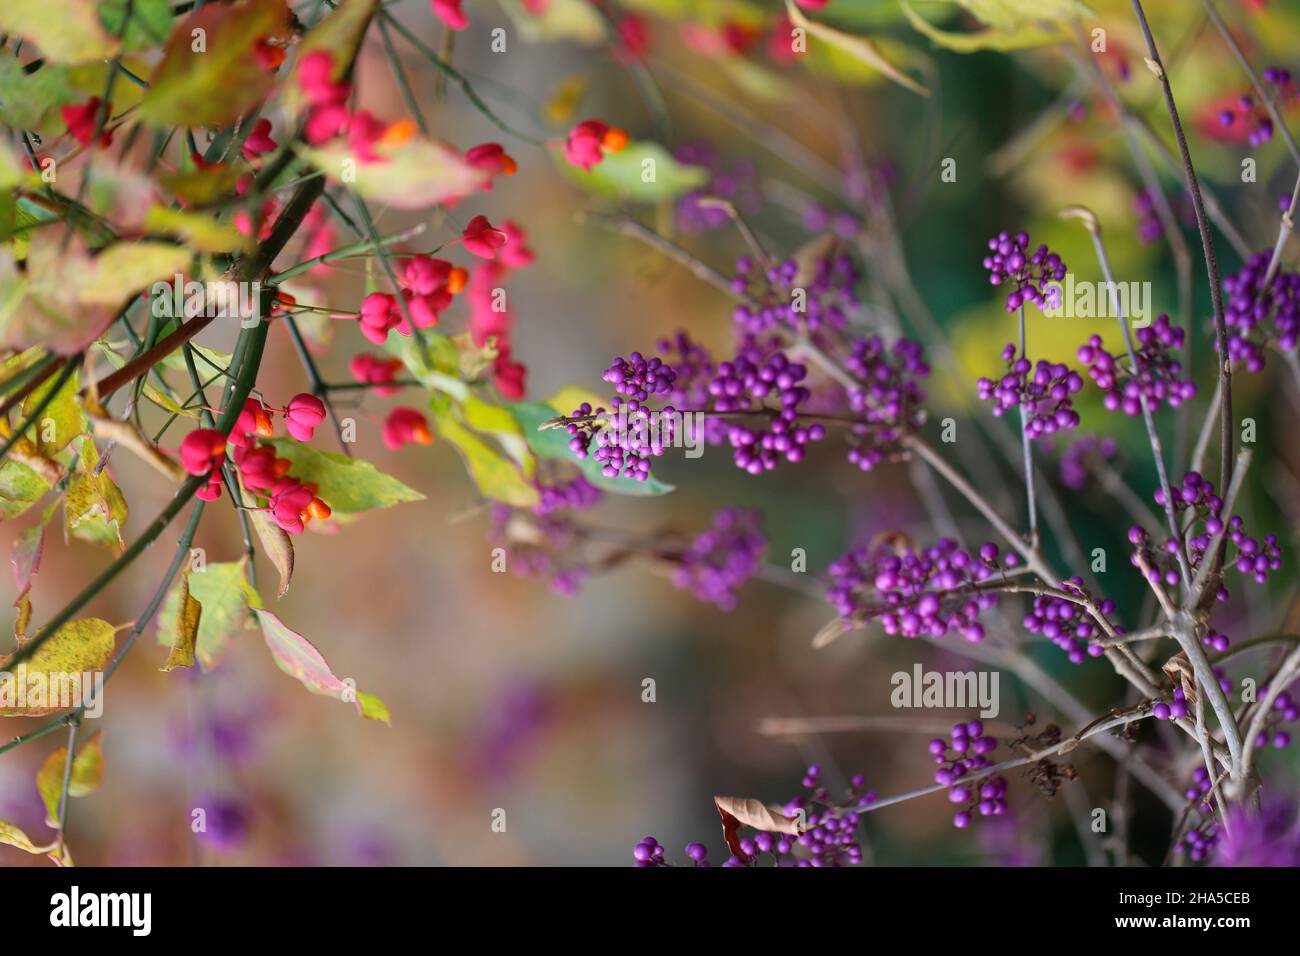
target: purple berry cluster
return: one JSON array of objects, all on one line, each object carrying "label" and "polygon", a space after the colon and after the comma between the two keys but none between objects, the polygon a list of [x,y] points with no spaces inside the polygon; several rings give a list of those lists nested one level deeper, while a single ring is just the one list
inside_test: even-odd
[{"label": "purple berry cluster", "polygon": [[979,399],[993,403],[992,411],[996,417],[1015,407],[1023,407],[1026,413],[1026,431],[1030,438],[1039,439],[1078,427],[1079,417],[1072,407],[1071,397],[1083,388],[1083,379],[1065,364],[1040,360],[1033,365],[1028,358],[1019,355],[1015,344],[1008,344],[1001,355],[1008,372],[995,381],[982,376],[977,382]]},{"label": "purple berry cluster", "polygon": [[1225,321],[1228,328],[1228,357],[1254,374],[1265,368],[1264,346],[1272,344],[1283,352],[1294,350],[1300,340],[1300,274],[1279,269],[1266,290],[1262,285],[1273,253],[1265,251],[1252,256],[1238,273],[1222,280],[1225,294]]},{"label": "purple berry cluster", "polygon": [[1153,708],[1153,716],[1160,720],[1176,720],[1186,717],[1189,712],[1189,706],[1185,692],[1181,686],[1174,689],[1171,701],[1158,701]]},{"label": "purple berry cluster", "polygon": [[[1292,723],[1300,719],[1300,704],[1289,690],[1283,690],[1278,696],[1274,703],[1272,710],[1256,742],[1256,746],[1271,746],[1277,749],[1285,749],[1291,742],[1291,733],[1279,725],[1285,722]],[[1260,696],[1268,693],[1267,685],[1259,687]]]},{"label": "purple berry cluster", "polygon": [[990,284],[997,286],[1009,281],[1013,287],[1006,299],[1007,312],[1015,312],[1025,304],[1032,303],[1041,309],[1048,304],[1048,283],[1063,279],[1067,270],[1059,255],[1050,251],[1046,245],[1041,245],[1029,255],[1029,235],[1023,231],[1012,234],[1004,231],[987,241],[989,253],[983,260],[984,268],[988,270]]},{"label": "purple berry cluster", "polygon": [[[658,353],[666,365],[670,366],[675,374],[671,389],[665,397],[671,406],[687,411],[700,411],[708,409],[713,401],[708,387],[716,373],[716,363],[711,351],[692,339],[686,331],[679,331],[673,337],[661,339],[657,346]],[[721,417],[709,415],[703,418],[703,441],[711,446],[725,444],[727,437],[727,424]],[[692,443],[697,439],[693,431],[697,426],[697,420],[692,417],[683,421],[680,426],[688,430],[688,438]]]},{"label": "purple berry cluster", "polygon": [[[975,586],[1000,572],[998,546],[986,542],[975,557],[951,539],[941,538],[932,546],[921,551],[897,540],[887,540],[849,551],[828,567],[832,583],[826,597],[843,619],[857,621],[879,619],[886,633],[912,638],[927,636],[939,638],[954,630],[973,643],[983,640],[985,632],[979,618],[981,612],[995,605],[998,597],[991,593],[977,591]],[[1007,553],[1004,564],[1011,567],[1017,562],[1014,555]]]},{"label": "purple berry cluster", "polygon": [[[792,799],[781,808],[781,813],[792,820],[803,812],[806,828],[799,836],[761,831],[741,837],[736,843],[741,855],[732,855],[722,864],[722,868],[757,867],[768,856],[775,867],[836,867],[861,863],[863,852],[856,835],[864,808],[875,802],[876,793],[866,788],[865,779],[861,774],[853,776],[843,800],[834,800],[822,783],[820,766],[815,764],[809,766],[802,782],[807,793]],[[633,854],[636,866],[644,868],[673,866],[667,861],[664,847],[653,837],[645,837],[634,846]],[[709,867],[707,847],[699,842],[686,845],[685,854],[695,867]]]},{"label": "purple berry cluster", "polygon": [[1209,821],[1200,826],[1190,829],[1186,835],[1180,849],[1192,862],[1202,862],[1207,860],[1213,853],[1222,835],[1222,828],[1217,822]]},{"label": "purple berry cluster", "polygon": [[637,843],[632,852],[637,868],[646,868],[660,866],[669,866],[665,858],[665,848],[653,836],[647,836]]},{"label": "purple berry cluster", "polygon": [[802,275],[800,263],[793,258],[765,267],[747,255],[737,261],[735,274],[731,280],[731,289],[749,300],[736,307],[733,316],[738,330],[745,335],[757,335],[776,330],[817,332],[826,329],[844,329],[848,315],[858,307],[855,289],[860,277],[851,257],[833,252],[816,260],[809,270],[809,275]]},{"label": "purple berry cluster", "polygon": [[619,394],[639,402],[645,402],[652,396],[671,392],[676,375],[675,370],[658,357],[647,359],[639,352],[632,352],[629,358],[617,357],[612,365],[603,374],[604,381],[613,384]]},{"label": "purple berry cluster", "polygon": [[863,420],[852,425],[848,460],[864,471],[871,470],[886,457],[896,454],[899,439],[908,432],[918,430],[925,421],[924,401],[926,396],[919,383],[931,373],[919,343],[901,337],[888,349],[880,336],[853,339],[850,353],[845,363],[847,369],[861,385],[848,392],[850,409]]},{"label": "purple berry cluster", "polygon": [[1113,461],[1118,453],[1118,445],[1114,438],[1091,435],[1081,435],[1069,444],[1062,455],[1060,463],[1060,478],[1062,485],[1072,490],[1079,490],[1084,487],[1095,470],[1097,463]]},{"label": "purple berry cluster", "polygon": [[1142,244],[1149,244],[1159,239],[1162,234],[1163,228],[1157,212],[1156,200],[1148,190],[1139,190],[1134,199],[1133,209],[1138,218],[1137,237]]},{"label": "purple berry cluster", "polygon": [[[756,426],[739,422],[728,423],[727,438],[734,450],[734,464],[751,475],[774,469],[782,460],[793,463],[803,459],[808,444],[823,439],[827,432],[821,423],[804,425],[799,422],[800,408],[812,394],[802,383],[808,374],[806,366],[791,361],[782,350],[768,352],[755,341],[745,345],[733,360],[719,363],[708,387],[714,412],[731,413],[767,409],[765,423]],[[778,402],[779,409],[770,409],[764,402],[770,398]]]},{"label": "purple berry cluster", "polygon": [[538,485],[540,500],[533,510],[536,515],[546,515],[559,510],[585,510],[595,506],[603,498],[603,492],[581,475],[577,475],[572,480],[555,484]]},{"label": "purple berry cluster", "polygon": [[975,720],[956,724],[952,727],[949,739],[933,738],[928,745],[929,752],[939,767],[934,776],[936,783],[949,788],[948,796],[951,803],[960,807],[953,817],[954,826],[960,829],[968,827],[977,813],[981,816],[1000,816],[1006,813],[1007,780],[999,775],[986,776],[981,780],[967,781],[967,776],[992,765],[990,756],[998,747],[997,739],[984,733],[982,721]]},{"label": "purple berry cluster", "polygon": [[1201,640],[1203,645],[1217,652],[1221,653],[1227,650],[1230,646],[1230,640],[1226,635],[1209,627],[1202,636]]},{"label": "purple berry cluster", "polygon": [[738,602],[738,591],[758,570],[768,541],[761,531],[761,515],[755,510],[739,508],[726,508],[715,514],[711,527],[694,538],[680,558],[680,564],[673,573],[672,581],[678,587],[689,591],[702,601],[713,604],[726,612],[734,610]]},{"label": "purple berry cluster", "polygon": [[[1029,632],[1042,635],[1066,652],[1071,663],[1080,664],[1088,657],[1098,657],[1104,654],[1104,648],[1094,641],[1099,635],[1099,625],[1081,605],[1067,599],[1050,595],[1036,595],[1030,611],[1023,619],[1024,626]],[[1085,596],[1082,579],[1076,576],[1061,582],[1062,589]],[[1106,598],[1096,605],[1101,614],[1108,617],[1116,611],[1116,603]]]},{"label": "purple berry cluster", "polygon": [[650,477],[651,458],[661,456],[674,439],[678,420],[674,407],[667,405],[657,411],[643,403],[653,398],[673,393],[677,376],[676,370],[659,357],[647,358],[639,352],[632,352],[628,358],[618,357],[603,375],[604,380],[612,384],[619,395],[612,399],[610,410],[584,403],[570,414],[570,418],[583,420],[569,423],[566,427],[570,436],[569,447],[577,458],[584,459],[589,455],[602,464],[601,474],[609,478],[625,477],[644,482]]},{"label": "purple berry cluster", "polygon": [[1105,393],[1103,404],[1110,411],[1120,410],[1132,418],[1141,413],[1141,396],[1145,396],[1148,406],[1154,412],[1164,404],[1175,407],[1196,397],[1196,386],[1190,378],[1182,378],[1182,364],[1173,356],[1172,351],[1183,348],[1185,330],[1171,324],[1167,315],[1161,314],[1152,325],[1136,330],[1138,345],[1134,352],[1138,371],[1134,375],[1124,362],[1105,349],[1100,336],[1094,335],[1078,351],[1078,360],[1087,367],[1090,377]]},{"label": "purple berry cluster", "polygon": [[[1243,93],[1232,106],[1221,109],[1217,118],[1221,128],[1228,129],[1245,124],[1248,144],[1252,147],[1259,147],[1269,142],[1274,134],[1273,120],[1264,105],[1257,105],[1255,97],[1250,93]],[[1279,106],[1295,95],[1290,70],[1278,67],[1268,67],[1263,71],[1264,83],[1272,87],[1270,98]]]},{"label": "purple berry cluster", "polygon": [[571,556],[571,550],[577,539],[577,527],[569,518],[554,512],[533,515],[500,503],[494,503],[489,510],[488,542],[506,550],[506,568],[512,575],[524,578],[546,578],[554,592],[562,596],[574,596],[589,573],[587,566]]},{"label": "purple berry cluster", "polygon": [[799,809],[805,809],[807,826],[805,832],[794,838],[788,859],[778,858],[777,866],[816,867],[837,867],[860,864],[862,860],[862,850],[855,834],[861,821],[861,809],[876,801],[875,792],[866,789],[864,777],[859,774],[851,779],[848,793],[844,802],[834,803],[820,780],[820,766],[815,764],[809,767],[802,783],[811,793],[792,800],[783,807],[783,814],[794,817]]},{"label": "purple berry cluster", "polygon": [[[1281,568],[1281,551],[1276,534],[1266,534],[1261,541],[1246,534],[1242,517],[1234,515],[1224,522],[1221,515],[1223,504],[1212,483],[1195,471],[1184,476],[1180,485],[1173,488],[1173,510],[1185,532],[1189,561],[1193,569],[1197,568],[1216,535],[1223,533],[1236,550],[1229,560],[1240,573],[1252,576],[1258,584],[1266,583],[1269,573]],[[1174,562],[1178,546],[1176,541],[1168,538],[1159,550],[1154,549],[1145,529],[1135,526],[1129,529],[1129,541],[1136,548],[1132,561],[1137,567],[1139,554],[1144,555],[1150,566],[1149,579],[1173,586],[1179,579]],[[1166,499],[1161,488],[1154,493],[1155,501],[1163,508]],[[1221,587],[1217,596],[1220,601],[1228,600],[1227,587]]]}]

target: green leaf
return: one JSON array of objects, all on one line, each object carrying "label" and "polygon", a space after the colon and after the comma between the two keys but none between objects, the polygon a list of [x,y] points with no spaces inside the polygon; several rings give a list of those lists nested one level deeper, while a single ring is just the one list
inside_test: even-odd
[{"label": "green leaf", "polygon": [[460,376],[460,352],[451,338],[425,329],[424,334],[428,360],[422,355],[419,346],[412,337],[390,334],[384,344],[385,349],[400,359],[415,378],[432,390],[450,395],[460,402],[466,401],[469,396],[469,388]]},{"label": "green leaf", "polygon": [[525,479],[516,463],[498,453],[472,431],[459,422],[451,411],[434,411],[434,427],[439,436],[453,445],[458,451],[479,491],[484,497],[519,507],[534,507],[540,499],[538,490]]},{"label": "green leaf", "polygon": [[176,605],[178,610],[170,652],[164,665],[159,669],[163,672],[169,672],[177,667],[193,668],[195,663],[195,652],[202,615],[202,604],[191,595],[189,587],[189,568],[183,572],[177,587]]},{"label": "green leaf", "polygon": [[[288,10],[283,0],[249,0],[229,6],[213,4],[197,9],[176,25],[137,112],[141,117],[161,126],[223,126],[256,108],[273,86],[275,74],[259,65],[252,52],[257,40],[288,35]],[[203,48],[196,51],[195,30],[202,31]]]},{"label": "green leaf", "polygon": [[17,57],[3,56],[0,60],[0,124],[17,129],[41,128],[43,119],[53,108],[72,101],[78,95],[71,87],[66,68],[48,63],[29,75]]},{"label": "green leaf", "polygon": [[251,246],[251,239],[238,231],[232,224],[219,222],[211,217],[202,213],[159,206],[155,206],[149,209],[145,219],[145,226],[150,232],[173,234],[197,251],[219,253],[245,251]]},{"label": "green leaf", "polygon": [[[218,665],[228,649],[230,640],[240,631],[250,629],[251,610],[260,606],[260,598],[245,579],[246,558],[236,562],[210,563],[192,570],[186,583],[189,595],[202,606],[194,651],[204,670],[209,672]],[[179,582],[168,594],[158,619],[158,642],[169,647],[180,626],[181,586]]]},{"label": "green leaf", "polygon": [[529,449],[526,436],[518,422],[507,408],[489,403],[472,394],[467,397],[462,410],[465,422],[476,431],[492,435],[505,451],[520,467],[525,478],[531,479],[535,466],[535,460]]},{"label": "green leaf", "polygon": [[[84,702],[82,692],[87,676],[101,673],[114,652],[116,627],[101,619],[85,618],[68,622],[40,646],[33,655],[24,662],[27,695],[20,705],[14,694],[14,683],[5,688],[6,682],[17,679],[17,674],[0,673],[0,716],[45,716]],[[2,657],[0,666],[8,663],[10,657]],[[32,696],[39,689],[40,697]]]},{"label": "green leaf", "polygon": [[9,457],[0,466],[0,520],[10,519],[20,516],[45,495],[52,486],[51,482],[30,467]]},{"label": "green leaf", "polygon": [[[79,383],[79,373],[73,372],[62,385],[53,399],[43,410],[26,435],[35,445],[38,454],[49,459],[66,447],[72,440],[86,431],[85,417],[77,399]],[[49,394],[55,382],[53,378],[43,383],[24,399],[22,410],[24,420],[36,410]]]},{"label": "green leaf", "polygon": [[[170,34],[173,18],[170,0],[100,0],[99,17],[106,29],[113,35],[122,37],[124,49],[131,51],[157,48],[163,45]],[[123,24],[129,8],[130,20]]]},{"label": "green leaf", "polygon": [[[1088,10],[1069,0],[1044,0],[1044,4],[1036,4],[1030,16],[1026,16],[1025,11],[1006,8],[1004,4],[977,0],[960,0],[960,4],[990,26],[986,29],[972,33],[960,33],[941,30],[915,12],[906,0],[900,0],[901,8],[911,25],[938,46],[962,53],[990,50],[1005,52],[1060,43],[1069,40],[1069,33],[1062,28],[1071,8],[1076,11],[1075,16],[1086,15]],[[1038,24],[1054,22],[1059,25],[1044,28]]]},{"label": "green leaf", "polygon": [[354,705],[360,715],[367,719],[377,719],[389,723],[389,712],[382,700],[372,695],[357,692],[355,682],[345,681],[337,677],[317,648],[305,638],[288,628],[275,614],[257,609],[256,614],[261,625],[264,638],[277,667],[303,684],[311,693],[334,698]]},{"label": "green leaf", "polygon": [[96,5],[99,0],[4,0],[0,5],[0,32],[33,41],[47,61],[53,63],[72,64],[105,59],[117,52],[120,44],[104,27],[97,14]]},{"label": "green leaf", "polygon": [[362,692],[356,691],[355,697],[362,716],[367,719],[374,720],[380,720],[387,724],[391,724],[390,712],[385,702],[376,696]]},{"label": "green leaf", "polygon": [[925,86],[903,72],[883,51],[880,46],[868,37],[844,32],[806,17],[793,0],[785,0],[786,12],[793,26],[805,29],[809,35],[851,56],[907,89],[926,97],[930,92]]},{"label": "green leaf", "polygon": [[[78,750],[73,759],[69,780],[68,797],[81,797],[93,793],[102,782],[103,772],[102,731],[96,731]],[[46,824],[57,829],[59,824],[58,807],[61,798],[68,751],[66,746],[61,746],[49,756],[37,773],[36,782],[47,812]]]},{"label": "green leaf", "polygon": [[406,502],[423,500],[425,496],[377,469],[368,462],[336,453],[322,451],[290,438],[272,439],[278,456],[291,461],[290,473],[304,483],[314,483],[318,488],[317,494],[335,513],[348,514],[389,507]]},{"label": "green leaf", "polygon": [[999,30],[1011,31],[1031,23],[1049,23],[1059,25],[1093,15],[1092,11],[1078,0],[1035,0],[1031,5],[1019,0],[955,0],[980,20]]},{"label": "green leaf", "polygon": [[702,167],[680,164],[663,146],[652,141],[639,140],[631,142],[618,153],[606,154],[603,160],[589,171],[580,170],[567,162],[561,150],[551,151],[559,168],[578,185],[596,195],[611,199],[650,203],[672,199],[707,184],[709,172]]},{"label": "green leaf", "polygon": [[584,459],[577,459],[568,445],[570,437],[564,428],[538,429],[543,422],[571,412],[572,407],[561,412],[547,404],[535,402],[521,402],[510,405],[511,413],[519,423],[533,452],[542,459],[568,461],[580,469],[591,483],[614,493],[635,496],[648,496],[664,494],[675,489],[652,475],[644,482],[622,477],[610,478],[602,474],[600,463],[590,456]]},{"label": "green leaf", "polygon": [[297,153],[318,168],[334,183],[342,183],[366,199],[377,201],[399,209],[421,209],[455,198],[466,196],[478,190],[487,179],[486,173],[467,164],[460,154],[441,144],[416,135],[397,145],[378,144],[374,151],[381,158],[372,162],[358,159],[345,141],[334,141],[315,148],[298,147]]}]

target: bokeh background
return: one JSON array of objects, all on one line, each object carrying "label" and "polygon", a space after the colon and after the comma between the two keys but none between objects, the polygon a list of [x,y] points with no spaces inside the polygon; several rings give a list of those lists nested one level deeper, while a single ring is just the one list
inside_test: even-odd
[{"label": "bokeh background", "polygon": [[[726,859],[713,794],[783,801],[799,793],[804,767],[816,761],[834,794],[857,772],[882,796],[929,783],[928,737],[962,713],[892,711],[889,676],[898,669],[968,667],[960,655],[859,630],[816,652],[809,641],[833,613],[817,596],[819,572],[845,549],[884,529],[934,537],[905,466],[858,473],[831,440],[804,462],[755,479],[736,470],[722,448],[690,461],[670,454],[655,470],[678,489],[667,497],[606,499],[594,519],[614,528],[702,530],[719,507],[744,504],[764,511],[771,563],[788,568],[793,548],[806,549],[808,574],[751,582],[733,614],[701,604],[652,568],[632,563],[589,580],[572,599],[491,569],[486,516],[455,452],[441,443],[391,454],[380,443],[381,400],[358,402],[359,453],[427,495],[426,500],[371,514],[336,534],[301,538],[292,590],[271,609],[318,646],[337,671],[388,702],[391,729],[309,693],[274,667],[256,631],[244,633],[214,673],[158,672],[166,652],[148,632],[108,691],[103,729],[107,776],[95,796],[71,802],[71,845],[79,864],[628,865],[635,841],[653,833],[677,860],[686,841],[708,842],[715,862]],[[818,206],[855,242],[873,229],[854,185],[867,173],[886,184],[914,283],[966,367],[935,361],[931,422],[956,417],[961,442],[981,440],[970,420],[975,375],[993,371],[1015,328],[979,267],[988,235],[1021,227],[1059,251],[1080,278],[1098,278],[1083,229],[1056,218],[1060,207],[1083,202],[1100,215],[1120,278],[1151,280],[1158,309],[1175,308],[1175,277],[1165,243],[1140,240],[1139,183],[1114,119],[1075,62],[1058,51],[963,55],[935,49],[903,22],[897,4],[833,0],[823,19],[924,53],[936,94],[927,102],[838,57],[809,68],[775,63],[733,23],[772,22],[776,3],[610,4],[611,14],[638,13],[649,28],[648,68],[664,98],[669,126],[648,106],[637,74],[561,0],[534,39],[521,9],[470,0],[471,28],[456,37],[454,61],[503,117],[551,140],[573,121],[596,115],[675,149],[703,141],[739,180],[751,223],[768,247],[788,255],[826,230]],[[508,141],[453,88],[439,100],[429,65],[399,43],[408,76],[437,133],[462,146],[500,138],[519,160],[520,173],[455,212],[521,222],[538,261],[509,280],[516,356],[529,366],[528,395],[540,399],[571,383],[598,389],[609,361],[679,328],[718,346],[730,339],[729,301],[653,251],[576,215],[612,205],[577,188],[544,151]],[[956,832],[942,793],[868,815],[867,860],[884,864],[1081,863],[1088,858],[1071,810],[1110,804],[1115,765],[1083,747],[1073,755],[1081,778],[1050,802],[1012,776],[1013,821]],[[1254,248],[1268,247],[1294,171],[1279,141],[1257,148],[1226,140],[1200,118],[1246,84],[1190,2],[1149,3],[1202,172]],[[1263,375],[1238,378],[1237,409],[1260,427],[1246,517],[1282,533],[1289,570],[1229,609],[1221,628],[1236,636],[1278,629],[1295,592],[1294,538],[1300,495],[1294,384],[1274,362]],[[1111,44],[1100,64],[1123,97],[1169,142],[1127,3],[1090,3]],[[1084,546],[1109,549],[1114,596],[1134,621],[1143,603],[1120,542],[1129,520],[1096,488],[1063,499]],[[33,596],[38,623],[111,559],[104,551],[50,539]],[[1257,65],[1293,66],[1300,15],[1293,3],[1232,4]],[[54,735],[0,758],[0,817],[44,834],[33,774],[58,741]],[[727,275],[745,246],[733,230],[686,231],[675,203],[629,209]],[[1054,647],[1030,646],[1031,655],[1099,713],[1124,701],[1122,685],[1102,660],[1071,666]],[[86,611],[120,623],[140,613],[171,554],[168,536]],[[760,733],[763,718],[911,714],[915,732]],[[1084,429],[1118,436],[1129,481],[1145,497],[1155,485],[1138,428],[1083,402]],[[380,41],[372,35],[358,64],[362,105],[389,117],[404,110]],[[119,453],[112,467],[131,504],[130,538],[169,494],[156,475]],[[1135,853],[1158,863],[1169,841],[1170,817],[1133,784],[1129,824]],[[260,387],[284,397],[307,386],[288,339],[273,330]],[[242,548],[233,514],[211,506],[197,542],[212,560],[237,560]],[[361,338],[340,323],[316,343],[327,377],[340,382]],[[1034,319],[1030,343],[1064,360],[1093,328]],[[1002,725],[1016,725],[1026,709],[1056,720],[1052,706],[1003,674]],[[361,267],[343,264],[321,286],[321,300],[352,309],[362,293]],[[1205,275],[1198,259],[1193,354],[1202,371],[1211,350]],[[411,0],[392,7],[431,46],[442,34],[424,2]],[[1020,514],[1012,472],[996,462],[989,493],[1007,514]],[[1264,755],[1264,775],[1280,789],[1294,785],[1295,764],[1282,752]],[[864,313],[893,307],[877,276],[864,267]],[[915,6],[953,30],[975,26],[946,3]],[[188,827],[193,806],[208,807],[211,833],[197,840]],[[487,54],[492,27],[509,30],[508,52]],[[393,232],[418,218],[385,212],[378,228]],[[1240,182],[1240,158],[1258,160],[1257,183]],[[1172,202],[1184,202],[1177,178],[1160,173]],[[46,863],[2,851],[0,866]],[[943,158],[956,159],[956,182],[940,180]],[[656,680],[656,702],[641,701],[644,678]],[[1240,262],[1219,237],[1225,273]],[[491,829],[494,808],[507,811],[506,832]],[[16,527],[0,525],[0,547],[8,548]],[[5,737],[35,725],[11,719]],[[1024,608],[1004,599],[1012,622]]]}]

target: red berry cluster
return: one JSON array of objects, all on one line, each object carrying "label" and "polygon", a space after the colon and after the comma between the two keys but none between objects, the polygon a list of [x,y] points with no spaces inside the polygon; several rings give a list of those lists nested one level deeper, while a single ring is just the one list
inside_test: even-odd
[{"label": "red berry cluster", "polygon": [[329,518],[332,509],[317,496],[317,487],[290,475],[291,461],[277,456],[273,445],[259,443],[259,439],[274,435],[274,415],[277,411],[284,415],[286,431],[298,441],[310,440],[316,427],[324,420],[326,409],[320,398],[307,394],[298,394],[282,409],[269,409],[255,398],[248,398],[228,437],[217,429],[201,428],[190,432],[182,442],[179,452],[183,468],[192,475],[208,477],[207,485],[196,493],[202,500],[216,500],[221,495],[221,469],[225,462],[228,447],[244,489],[266,500],[264,508],[281,529],[291,534],[301,533],[312,518]]}]

